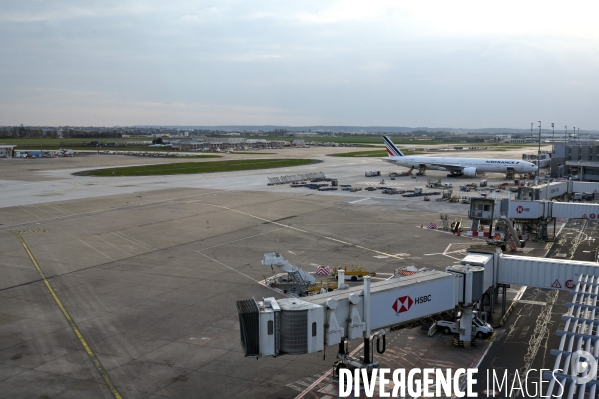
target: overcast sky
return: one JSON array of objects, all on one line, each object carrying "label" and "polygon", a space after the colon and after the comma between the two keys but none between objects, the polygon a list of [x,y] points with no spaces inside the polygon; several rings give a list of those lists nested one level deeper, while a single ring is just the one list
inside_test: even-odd
[{"label": "overcast sky", "polygon": [[494,127],[529,128],[532,121],[543,120],[543,127],[567,125],[599,130],[599,29],[597,23],[599,3],[570,1],[365,1],[197,1],[57,0],[47,1],[3,0],[0,4],[0,125],[121,125],[144,124],[175,125],[258,124],[295,125],[352,125],[454,127]]}]

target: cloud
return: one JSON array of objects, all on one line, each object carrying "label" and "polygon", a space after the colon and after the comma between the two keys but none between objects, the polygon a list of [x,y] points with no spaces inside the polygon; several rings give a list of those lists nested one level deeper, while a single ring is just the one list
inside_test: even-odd
[{"label": "cloud", "polygon": [[245,123],[332,123],[339,124],[468,126],[468,119],[486,126],[485,120],[505,119],[505,125],[518,126],[525,115],[571,112],[580,121],[567,123],[594,126],[594,106],[599,98],[599,35],[593,20],[597,6],[590,2],[518,2],[507,0],[501,4],[475,1],[321,1],[283,2],[276,0],[169,1],[93,0],[86,2],[58,0],[50,2],[5,1],[0,19],[0,103],[14,111],[0,113],[0,124],[52,120],[53,114],[83,122],[106,124],[145,123],[173,124],[180,119],[189,124],[202,124],[209,118],[212,124]]},{"label": "cloud", "polygon": [[21,2],[8,2],[8,4],[3,4],[4,10],[0,15],[0,21],[15,23],[26,23],[47,22],[65,20],[73,20],[85,18],[96,18],[115,17],[139,14],[149,10],[143,3],[107,1],[103,2],[93,1],[83,3],[79,2],[63,1],[58,0],[50,2],[36,2],[35,6]]}]

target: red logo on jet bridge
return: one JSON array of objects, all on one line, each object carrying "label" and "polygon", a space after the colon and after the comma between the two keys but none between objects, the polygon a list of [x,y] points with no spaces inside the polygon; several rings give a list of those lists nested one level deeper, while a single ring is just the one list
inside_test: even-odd
[{"label": "red logo on jet bridge", "polygon": [[414,303],[411,297],[409,296],[402,296],[395,300],[394,304],[392,306],[396,313],[402,313],[408,311]]},{"label": "red logo on jet bridge", "polygon": [[516,212],[520,214],[521,213],[523,213],[524,209],[524,207],[520,205],[521,206],[517,206],[516,211]]}]

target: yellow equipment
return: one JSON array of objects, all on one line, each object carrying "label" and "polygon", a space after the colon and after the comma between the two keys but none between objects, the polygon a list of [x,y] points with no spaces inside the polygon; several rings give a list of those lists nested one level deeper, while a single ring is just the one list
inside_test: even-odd
[{"label": "yellow equipment", "polygon": [[333,274],[336,278],[337,274],[337,269],[341,269],[345,270],[345,274],[346,278],[349,277],[351,281],[356,281],[360,278],[367,276],[375,277],[377,273],[365,270],[362,266],[358,265],[336,265],[333,271]]}]

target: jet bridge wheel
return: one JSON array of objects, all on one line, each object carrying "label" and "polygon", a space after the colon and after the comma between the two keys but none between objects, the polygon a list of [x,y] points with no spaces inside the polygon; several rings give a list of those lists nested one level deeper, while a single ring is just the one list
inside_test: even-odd
[{"label": "jet bridge wheel", "polygon": [[338,380],[339,378],[339,371],[342,369],[348,368],[348,366],[343,362],[339,360],[333,364],[333,378]]}]

